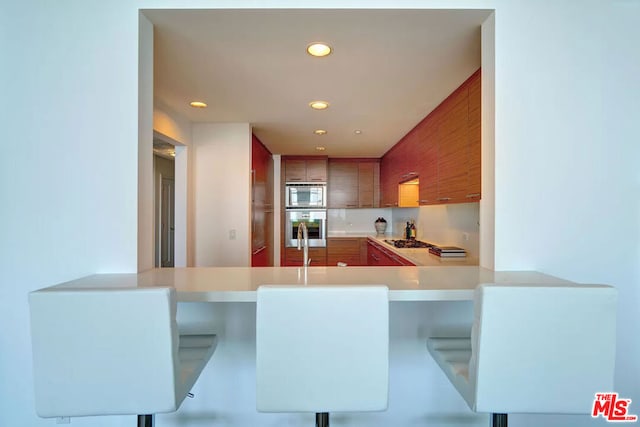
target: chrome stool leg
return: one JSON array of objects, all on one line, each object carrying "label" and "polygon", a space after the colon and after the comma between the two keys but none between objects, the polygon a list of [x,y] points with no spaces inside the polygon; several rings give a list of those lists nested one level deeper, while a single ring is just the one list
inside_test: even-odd
[{"label": "chrome stool leg", "polygon": [[329,427],[329,413],[324,412],[326,413],[316,413],[316,427]]},{"label": "chrome stool leg", "polygon": [[148,415],[138,415],[137,420],[137,427],[153,427],[154,425],[154,415],[150,414],[146,414]]},{"label": "chrome stool leg", "polygon": [[508,416],[507,414],[493,413],[492,416],[492,422],[491,426],[494,427],[507,427]]}]

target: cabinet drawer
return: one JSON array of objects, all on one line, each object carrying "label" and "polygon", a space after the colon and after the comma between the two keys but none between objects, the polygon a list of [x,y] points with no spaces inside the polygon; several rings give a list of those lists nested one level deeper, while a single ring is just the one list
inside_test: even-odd
[{"label": "cabinet drawer", "polygon": [[[297,248],[286,248],[285,253],[285,266],[303,266],[303,250],[297,250]],[[309,248],[309,258],[311,261],[310,266],[326,266],[326,248]]]},{"label": "cabinet drawer", "polygon": [[415,266],[415,264],[392,251],[368,239],[368,265],[373,266]]},{"label": "cabinet drawer", "polygon": [[360,238],[328,238],[328,249],[329,253],[340,253],[359,254],[360,246]]},{"label": "cabinet drawer", "polygon": [[366,259],[364,263],[361,259],[361,241],[367,239],[357,238],[329,238],[327,244],[327,266],[335,266],[338,262],[342,262],[346,263],[350,266],[359,265],[366,265]]}]

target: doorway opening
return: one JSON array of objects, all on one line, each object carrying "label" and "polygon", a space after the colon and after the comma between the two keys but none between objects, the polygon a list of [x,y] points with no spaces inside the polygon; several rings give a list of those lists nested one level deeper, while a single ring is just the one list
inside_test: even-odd
[{"label": "doorway opening", "polygon": [[175,267],[175,146],[167,142],[154,138],[153,144],[154,188],[155,236],[154,267]]}]

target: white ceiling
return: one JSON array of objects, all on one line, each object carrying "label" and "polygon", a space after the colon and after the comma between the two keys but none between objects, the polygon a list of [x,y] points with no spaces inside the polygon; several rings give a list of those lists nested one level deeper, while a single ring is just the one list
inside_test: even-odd
[{"label": "white ceiling", "polygon": [[[193,122],[250,122],[256,135],[274,154],[322,154],[332,156],[380,157],[480,66],[480,25],[491,12],[487,10],[307,10],[144,10],[155,27],[155,46],[154,97],[157,106],[175,111]],[[327,58],[315,58],[306,54],[306,46],[313,41],[327,42],[334,50]],[[315,111],[308,107],[309,102],[318,99],[329,101],[331,105],[326,111]],[[205,109],[194,109],[188,105],[191,100],[204,100],[209,106]],[[324,128],[329,132],[323,136],[313,135],[313,129]],[[327,147],[323,153],[314,149],[319,145]],[[363,131],[359,136],[353,132],[357,129]]]}]

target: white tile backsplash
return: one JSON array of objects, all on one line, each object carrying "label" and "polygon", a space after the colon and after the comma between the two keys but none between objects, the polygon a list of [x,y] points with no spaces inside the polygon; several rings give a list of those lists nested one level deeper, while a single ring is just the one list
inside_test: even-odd
[{"label": "white tile backsplash", "polygon": [[[462,247],[472,256],[479,257],[479,203],[466,203],[464,204],[438,205],[420,207],[418,217],[416,222],[418,239],[432,243],[443,245],[450,245]],[[394,211],[394,224],[396,215]]]},{"label": "white tile backsplash", "polygon": [[[417,228],[419,229],[418,224],[419,208],[393,208],[393,229],[394,231],[393,236],[396,238],[404,239],[406,236],[405,232],[406,228],[406,223],[414,220]],[[419,235],[415,236],[419,239]]]},{"label": "white tile backsplash", "polygon": [[407,221],[415,220],[418,239],[441,245],[452,245],[461,247],[467,250],[468,254],[475,257],[479,257],[479,204],[475,203],[461,204],[423,206],[416,208],[347,209],[328,209],[328,232],[333,233],[375,233],[374,222],[380,216],[387,220],[387,232],[397,238],[404,238],[404,231]]},{"label": "white tile backsplash", "polygon": [[338,233],[342,232],[351,233],[375,233],[374,221],[379,217],[384,217],[387,221],[387,233],[391,232],[393,227],[392,212],[392,208],[382,208],[378,209],[328,209],[328,222],[327,226],[330,233]]}]

